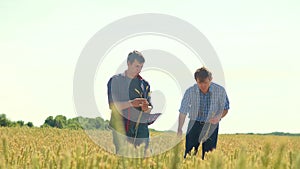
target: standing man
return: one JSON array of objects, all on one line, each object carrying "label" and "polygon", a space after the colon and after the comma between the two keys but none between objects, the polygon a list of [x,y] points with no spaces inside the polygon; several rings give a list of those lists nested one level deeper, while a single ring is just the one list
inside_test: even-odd
[{"label": "standing man", "polygon": [[149,142],[149,137],[148,122],[143,117],[150,113],[152,106],[150,99],[150,87],[149,83],[142,78],[139,74],[143,67],[145,60],[142,54],[137,51],[133,51],[128,54],[127,61],[127,70],[123,73],[115,75],[111,77],[107,84],[108,90],[108,98],[109,106],[112,111],[110,122],[110,127],[112,128],[113,140],[117,154],[124,153],[119,151],[124,148],[126,138],[130,142],[137,146],[144,142],[146,144],[145,149],[145,153],[147,149]]},{"label": "standing man", "polygon": [[186,139],[184,158],[186,158],[186,155],[190,153],[193,148],[195,148],[194,155],[198,154],[197,153],[201,141],[202,143],[202,159],[204,159],[205,153],[212,150],[216,148],[218,136],[219,122],[228,112],[229,108],[229,101],[225,89],[221,86],[212,82],[212,74],[209,70],[204,67],[196,70],[194,76],[196,83],[185,91],[184,97],[183,97],[179,111],[179,122],[177,134],[180,136],[182,135],[182,128],[187,114],[189,113],[189,117],[190,119],[187,132]]}]

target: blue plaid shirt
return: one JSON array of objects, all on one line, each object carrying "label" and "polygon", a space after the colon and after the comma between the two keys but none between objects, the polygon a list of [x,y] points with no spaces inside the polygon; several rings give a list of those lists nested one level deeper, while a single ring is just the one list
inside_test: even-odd
[{"label": "blue plaid shirt", "polygon": [[196,84],[191,87],[187,89],[182,100],[179,112],[185,114],[189,114],[189,118],[193,120],[195,120],[203,122],[208,122],[210,118],[211,118],[216,115],[223,113],[223,110],[228,110],[229,108],[229,102],[225,89],[221,86],[214,83],[211,83],[208,93],[205,94],[201,92],[197,84]]}]

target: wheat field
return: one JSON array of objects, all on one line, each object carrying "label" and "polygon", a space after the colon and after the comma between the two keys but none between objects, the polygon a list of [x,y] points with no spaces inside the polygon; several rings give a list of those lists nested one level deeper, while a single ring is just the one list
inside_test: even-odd
[{"label": "wheat field", "polygon": [[183,160],[184,140],[172,149],[164,153],[147,158],[131,158],[119,157],[104,150],[96,144],[81,130],[67,130],[51,128],[22,128],[0,128],[0,136],[1,140],[0,149],[0,169],[13,168],[19,169],[20,168],[28,169],[35,168],[73,168],[80,169],[84,168],[91,169],[95,168],[108,169],[127,168],[125,169],[144,168],[161,168],[165,169],[172,168],[192,169],[196,168],[215,169],[295,169],[300,169],[300,137],[286,136],[241,135],[219,135],[218,146],[216,150],[207,154],[205,160],[201,160],[201,153],[195,156],[189,156]]}]

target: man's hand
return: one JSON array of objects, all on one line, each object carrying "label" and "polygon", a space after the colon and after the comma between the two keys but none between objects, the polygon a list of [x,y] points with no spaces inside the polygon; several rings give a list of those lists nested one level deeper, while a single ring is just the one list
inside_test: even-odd
[{"label": "man's hand", "polygon": [[153,107],[149,106],[149,101],[148,103],[147,99],[143,98],[136,98],[133,100],[129,101],[130,105],[133,107],[141,107],[142,111],[147,113],[151,112],[148,110],[152,110],[150,109]]},{"label": "man's hand", "polygon": [[216,124],[220,121],[221,117],[217,116],[215,117],[214,117],[210,119],[210,123],[215,124]]},{"label": "man's hand", "polygon": [[148,105],[149,107],[149,103],[145,98],[145,101],[142,101],[142,103],[141,108],[143,112],[147,112],[149,108]]},{"label": "man's hand", "polygon": [[180,137],[182,136],[182,129],[178,129],[177,132],[177,136]]},{"label": "man's hand", "polygon": [[179,116],[178,121],[178,125],[177,136],[181,137],[182,135],[182,129],[186,116],[186,114],[180,113]]},{"label": "man's hand", "polygon": [[130,103],[132,107],[141,107],[143,104],[143,102],[147,102],[148,103],[146,99],[144,98],[135,98],[134,100],[130,100],[129,103]]}]

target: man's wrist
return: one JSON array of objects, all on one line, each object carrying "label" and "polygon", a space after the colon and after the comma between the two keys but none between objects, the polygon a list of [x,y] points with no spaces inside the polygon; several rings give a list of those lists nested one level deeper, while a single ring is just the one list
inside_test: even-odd
[{"label": "man's wrist", "polygon": [[129,100],[128,103],[128,107],[133,107],[132,102],[132,100]]}]

